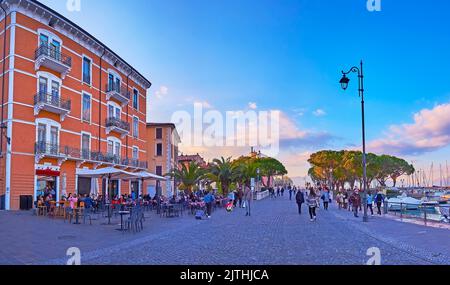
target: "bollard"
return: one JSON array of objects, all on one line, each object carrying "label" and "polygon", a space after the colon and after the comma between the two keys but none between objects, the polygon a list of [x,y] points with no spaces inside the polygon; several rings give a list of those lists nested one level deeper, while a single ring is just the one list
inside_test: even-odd
[{"label": "bollard", "polygon": [[403,203],[400,203],[400,218],[402,221],[403,217]]},{"label": "bollard", "polygon": [[427,214],[426,207],[423,207],[424,211],[424,222],[426,226],[427,224]]}]

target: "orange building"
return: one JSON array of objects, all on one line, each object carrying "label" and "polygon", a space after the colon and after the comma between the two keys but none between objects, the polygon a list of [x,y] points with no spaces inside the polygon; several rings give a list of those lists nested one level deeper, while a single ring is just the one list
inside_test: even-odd
[{"label": "orange building", "polygon": [[[3,209],[18,209],[22,196],[32,197],[34,202],[39,195],[50,192],[55,200],[66,193],[105,193],[105,181],[80,177],[76,173],[82,169],[95,169],[111,166],[132,172],[147,169],[146,124],[146,93],[152,83],[101,42],[71,21],[37,1],[25,0],[3,0],[1,6],[7,13],[5,34],[4,15],[0,9],[0,58],[4,71],[1,79],[2,105],[2,125],[0,171],[0,196]],[[112,195],[129,193],[139,188],[139,181],[112,181]]]},{"label": "orange building", "polygon": [[204,158],[197,153],[198,154],[192,155],[184,155],[182,154],[178,159],[179,167],[182,167],[182,165],[185,165],[187,168],[191,162],[195,162],[198,165],[203,168],[207,167],[207,163],[205,162]]},{"label": "orange building", "polygon": [[[174,124],[170,123],[147,123],[147,142],[148,140],[147,149],[149,171],[157,175],[162,176],[177,166],[178,162],[178,145],[181,141],[178,133]],[[161,188],[162,194],[168,197],[174,194],[174,190],[176,189],[176,181],[170,178],[165,178],[167,179],[160,184]],[[147,191],[152,197],[156,192],[156,182],[149,182]]]}]

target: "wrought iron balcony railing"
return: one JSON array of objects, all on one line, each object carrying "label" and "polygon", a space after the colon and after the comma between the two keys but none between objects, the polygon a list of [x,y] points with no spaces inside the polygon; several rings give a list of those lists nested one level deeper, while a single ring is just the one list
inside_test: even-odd
[{"label": "wrought iron balcony railing", "polygon": [[64,111],[69,112],[71,109],[71,100],[61,98],[60,94],[52,94],[50,93],[40,92],[34,96],[34,102],[35,106],[43,104],[51,105],[49,106],[60,109]]},{"label": "wrought iron balcony railing", "polygon": [[109,128],[113,128],[111,129],[117,128],[124,131],[129,132],[130,130],[130,124],[127,122],[126,122],[114,117],[110,117],[106,119],[106,127]]},{"label": "wrought iron balcony railing", "polygon": [[37,60],[39,57],[44,56],[48,57],[59,63],[63,64],[70,68],[72,65],[72,61],[71,57],[63,54],[60,51],[53,47],[46,45],[40,45],[36,51],[35,52],[35,59]]}]

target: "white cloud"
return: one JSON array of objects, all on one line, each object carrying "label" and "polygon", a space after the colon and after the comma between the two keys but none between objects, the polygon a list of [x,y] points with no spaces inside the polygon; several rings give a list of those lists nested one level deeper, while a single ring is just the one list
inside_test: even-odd
[{"label": "white cloud", "polygon": [[257,104],[254,102],[249,102],[248,105],[249,108],[253,110],[256,110],[257,108]]},{"label": "white cloud", "polygon": [[155,93],[155,94],[158,99],[162,99],[163,97],[167,95],[169,90],[167,86],[162,85]]},{"label": "white cloud", "polygon": [[326,112],[322,109],[318,109],[314,111],[313,114],[313,115],[317,117],[324,116],[326,115]]},{"label": "white cloud", "polygon": [[394,125],[390,126],[384,138],[375,140],[369,143],[369,150],[374,152],[383,153],[388,153],[404,155],[416,155],[437,150],[450,145],[450,103],[435,106],[433,109],[424,109],[414,114],[414,123],[408,124]]}]

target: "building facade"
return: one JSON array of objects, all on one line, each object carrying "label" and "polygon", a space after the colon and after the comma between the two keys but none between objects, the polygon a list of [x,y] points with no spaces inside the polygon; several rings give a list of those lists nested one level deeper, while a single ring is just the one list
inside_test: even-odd
[{"label": "building facade", "polygon": [[194,162],[202,168],[206,168],[207,166],[207,164],[203,157],[198,154],[198,153],[194,155],[185,155],[183,154],[179,156],[178,161],[178,167],[181,168],[184,164],[187,168],[191,162]]},{"label": "building facade", "polygon": [[[2,78],[2,129],[0,171],[0,194],[3,209],[19,209],[21,196],[31,196],[35,202],[38,196],[51,191],[55,200],[69,193],[105,193],[105,181],[78,177],[77,169],[95,169],[111,166],[133,172],[147,170],[146,125],[146,94],[151,85],[149,81],[124,60],[79,26],[39,2],[30,0],[3,0],[0,5],[6,10],[6,32],[4,23],[5,16],[0,9],[0,54],[4,70]],[[139,182],[127,181],[112,181],[112,195],[138,191]]]},{"label": "building facade", "polygon": [[[162,176],[178,166],[178,146],[181,141],[175,125],[171,123],[147,123],[147,150],[149,171],[157,175]],[[176,181],[168,177],[167,176],[166,181],[162,182],[160,186],[162,195],[169,197],[175,193],[176,185]],[[147,191],[150,195],[154,195],[156,192],[156,182],[149,182]]]}]

